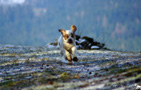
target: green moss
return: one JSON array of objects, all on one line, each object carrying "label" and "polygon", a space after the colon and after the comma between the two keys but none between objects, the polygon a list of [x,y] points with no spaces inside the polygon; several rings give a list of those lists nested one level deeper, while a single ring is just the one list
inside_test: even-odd
[{"label": "green moss", "polygon": [[110,68],[108,70],[110,75],[111,74],[120,74],[124,72],[126,72],[125,76],[132,76],[136,73],[141,73],[141,68],[140,70],[141,66],[141,65],[137,66],[133,66],[128,68],[129,67],[125,68],[127,67],[121,68],[117,67],[117,64],[114,65]]},{"label": "green moss", "polygon": [[64,72],[61,74],[61,79],[64,81],[68,80],[70,78],[68,73]]},{"label": "green moss", "polygon": [[58,71],[52,68],[49,68],[45,70],[44,74],[49,75],[57,75],[58,73]]},{"label": "green moss", "polygon": [[[55,88],[51,88],[46,87],[46,88],[40,90],[57,90]],[[34,89],[33,88],[33,90],[34,90]]]},{"label": "green moss", "polygon": [[5,86],[14,86],[16,84],[11,80],[9,80],[9,81],[1,83],[0,82],[0,86],[4,85]]},{"label": "green moss", "polygon": [[42,58],[42,61],[48,61],[50,59],[48,58]]},{"label": "green moss", "polygon": [[19,63],[18,62],[17,58],[16,60],[13,60],[12,63],[13,64]]},{"label": "green moss", "polygon": [[24,63],[30,63],[30,60],[28,59],[24,61],[26,62]]},{"label": "green moss", "polygon": [[136,67],[132,68],[129,68],[124,75],[124,76],[128,77],[133,76],[135,76],[141,73],[141,68],[139,67],[134,68]]}]

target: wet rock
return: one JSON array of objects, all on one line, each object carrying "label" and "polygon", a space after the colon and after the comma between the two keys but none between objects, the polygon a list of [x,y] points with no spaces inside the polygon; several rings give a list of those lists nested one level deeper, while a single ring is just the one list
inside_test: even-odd
[{"label": "wet rock", "polygon": [[[11,48],[7,49],[3,46],[3,48],[1,48],[0,59],[0,90],[10,90],[14,88],[15,89],[27,89],[25,90],[33,89],[37,90],[50,89],[87,89],[98,90],[96,89],[103,90],[110,90],[115,89],[132,90],[136,89],[135,84],[140,85],[140,81],[141,81],[140,77],[141,59],[141,54],[139,53],[127,53],[114,51],[102,50],[78,50],[79,55],[77,57],[79,60],[76,62],[71,63],[71,66],[66,63],[62,62],[62,58],[59,53],[59,50],[54,50],[44,51],[44,47],[31,47],[35,50],[26,52],[29,47],[18,47],[14,46],[16,49]],[[12,53],[19,50],[20,52],[22,49],[22,53],[16,53],[14,54]],[[79,38],[84,42],[86,41],[86,40]],[[81,44],[83,42],[77,41]],[[14,52],[9,52],[10,50]],[[4,52],[2,51],[6,52],[8,53],[2,53]],[[13,46],[9,46],[9,47],[13,47]],[[77,60],[76,58],[73,60]]]}]

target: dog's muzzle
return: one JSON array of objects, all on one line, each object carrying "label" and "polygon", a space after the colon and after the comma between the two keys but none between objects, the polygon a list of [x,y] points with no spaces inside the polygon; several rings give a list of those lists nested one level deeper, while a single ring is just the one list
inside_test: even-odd
[{"label": "dog's muzzle", "polygon": [[69,38],[68,43],[72,44],[74,42],[72,41],[74,40],[70,39]]}]

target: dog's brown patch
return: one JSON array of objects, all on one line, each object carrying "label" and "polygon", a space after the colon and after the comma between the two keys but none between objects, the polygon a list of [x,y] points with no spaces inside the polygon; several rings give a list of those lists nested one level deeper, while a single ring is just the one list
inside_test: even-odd
[{"label": "dog's brown patch", "polygon": [[77,29],[75,25],[72,25],[71,28],[71,29],[74,33]]},{"label": "dog's brown patch", "polygon": [[65,30],[61,29],[59,29],[59,32],[61,32],[63,36],[64,39],[67,40],[69,36],[67,34]]},{"label": "dog's brown patch", "polygon": [[66,40],[67,40],[69,36],[66,34],[62,36],[64,37],[63,38]]}]

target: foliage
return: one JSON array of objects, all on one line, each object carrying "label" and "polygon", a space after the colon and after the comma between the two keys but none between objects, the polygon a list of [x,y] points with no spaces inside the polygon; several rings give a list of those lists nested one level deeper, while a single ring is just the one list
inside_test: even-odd
[{"label": "foliage", "polygon": [[141,9],[140,11],[141,5],[140,7],[141,1],[139,0],[126,0],[122,1],[114,0],[106,0],[102,1],[96,0],[62,0],[60,1],[56,0],[50,1],[52,0],[26,0],[26,1],[23,5],[7,6],[1,5],[0,8],[0,43],[3,44],[11,44],[30,45],[39,46],[54,41],[60,35],[58,31],[59,28],[65,29],[69,29],[71,24],[75,24],[77,27],[79,32],[78,33],[92,37],[97,41],[104,43],[108,46],[108,48],[117,50],[126,51],[141,51],[141,40],[140,42],[141,34]]}]

